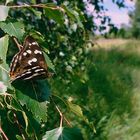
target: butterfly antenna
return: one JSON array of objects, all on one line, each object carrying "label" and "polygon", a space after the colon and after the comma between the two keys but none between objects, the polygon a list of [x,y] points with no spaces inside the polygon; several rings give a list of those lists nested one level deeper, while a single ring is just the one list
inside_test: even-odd
[{"label": "butterfly antenna", "polygon": [[20,51],[23,47],[24,46],[20,45],[15,37],[13,37],[13,39],[17,46]]}]

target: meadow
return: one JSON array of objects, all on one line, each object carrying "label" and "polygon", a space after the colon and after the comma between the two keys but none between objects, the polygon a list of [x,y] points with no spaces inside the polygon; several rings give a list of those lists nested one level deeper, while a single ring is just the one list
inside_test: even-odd
[{"label": "meadow", "polygon": [[140,95],[140,41],[134,40],[111,39],[109,40],[99,39],[94,46],[87,51],[88,55],[84,60],[86,67],[84,71],[80,68],[75,71],[75,75],[72,76],[70,84],[69,83],[67,87],[63,85],[61,79],[59,82],[59,79],[55,80],[55,83],[52,83],[53,91],[58,95],[63,95],[67,97],[71,98],[72,102],[80,105],[83,110],[84,115],[88,118],[89,122],[94,125],[94,131],[86,125],[84,121],[72,114],[64,111],[66,116],[71,120],[75,120],[72,123],[73,126],[79,126],[81,129],[85,140],[122,140],[139,140],[140,132]]},{"label": "meadow", "polygon": [[[140,127],[139,123],[140,119],[140,115],[139,111],[140,107],[140,69],[140,42],[137,40],[117,40],[113,39],[111,40],[99,41],[100,46],[102,46],[101,48],[93,50],[93,59],[95,60],[96,64],[95,68],[97,67],[99,72],[98,77],[95,73],[98,82],[95,82],[99,88],[97,90],[97,94],[103,94],[101,95],[105,103],[105,104],[110,111],[104,112],[106,113],[109,112],[110,117],[107,120],[107,122],[103,128],[103,132],[109,140],[113,139],[118,140],[122,139],[125,140],[138,140],[140,135]],[[108,44],[108,49],[106,49]],[[95,77],[92,78],[95,79]]]}]

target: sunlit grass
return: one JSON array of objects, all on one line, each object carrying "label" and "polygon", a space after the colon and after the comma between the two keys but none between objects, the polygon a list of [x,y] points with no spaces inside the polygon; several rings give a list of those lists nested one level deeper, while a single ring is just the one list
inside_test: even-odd
[{"label": "sunlit grass", "polygon": [[[110,44],[112,43],[113,44],[109,46],[107,50],[106,51],[107,45],[102,42],[104,46],[100,49],[95,51],[95,56],[97,51],[101,51],[102,48],[103,49],[100,55],[101,61],[104,56],[103,60],[107,59],[109,61],[105,61],[106,63],[106,67],[108,67],[111,63],[112,65],[119,61],[118,65],[114,66],[116,70],[121,66],[121,70],[129,74],[131,82],[127,84],[132,84],[131,87],[129,102],[132,103],[131,106],[131,110],[126,112],[124,111],[121,116],[113,112],[117,110],[117,108],[109,114],[112,115],[108,118],[107,122],[103,128],[103,134],[107,139],[108,140],[113,140],[111,139],[118,140],[139,140],[140,134],[140,85],[140,41],[126,40],[123,43],[123,39],[121,42],[124,44],[119,44],[120,42],[117,42],[119,40],[116,40],[116,45],[115,43],[114,45],[115,41],[110,42]],[[125,75],[121,72],[119,76],[123,77]],[[127,101],[125,105],[126,106],[128,106]],[[126,88],[123,90],[125,91],[128,89]],[[117,71],[114,71],[114,76],[116,72]],[[126,83],[125,79],[123,83]],[[103,50],[105,51],[103,54]]]},{"label": "sunlit grass", "polygon": [[[87,58],[85,58],[84,62],[86,65],[85,70],[81,70],[81,68],[75,70],[74,73],[69,80],[68,84],[61,79],[55,79],[53,84],[53,90],[56,94],[61,96],[62,98],[66,98],[71,97],[73,103],[80,105],[83,111],[84,115],[88,118],[90,122],[94,124],[96,130],[96,134],[78,117],[71,113],[64,113],[70,120],[73,120],[72,125],[77,126],[81,129],[85,139],[86,140],[139,140],[140,134],[140,79],[140,41],[132,40],[123,40],[119,41],[114,39],[110,41],[110,46],[94,46],[89,52]],[[104,43],[101,44],[105,45]]]}]

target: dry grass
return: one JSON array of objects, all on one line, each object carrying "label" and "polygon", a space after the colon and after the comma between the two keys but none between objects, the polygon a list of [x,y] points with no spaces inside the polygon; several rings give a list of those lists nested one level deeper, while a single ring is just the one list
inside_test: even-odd
[{"label": "dry grass", "polygon": [[97,39],[97,44],[98,42],[99,46],[106,48],[114,46],[118,46],[126,44],[126,43],[131,40],[126,39],[99,39],[98,41]]},{"label": "dry grass", "polygon": [[[124,122],[121,122],[117,116],[112,116],[112,119],[109,120],[107,125],[106,126],[105,132],[108,132],[108,140],[113,140],[111,139],[118,140],[122,140],[120,139],[127,140],[139,140],[140,138],[140,124],[139,126],[140,120],[140,67],[138,64],[140,63],[137,63],[135,58],[139,56],[140,56],[140,40],[124,39],[100,39],[95,42],[99,45],[95,45],[94,48],[96,49],[100,48],[102,49],[109,50],[114,48],[117,50],[123,50],[125,56],[126,54],[129,56],[130,53],[130,57],[127,57],[127,59],[123,62],[126,62],[128,58],[129,59],[129,60],[127,64],[128,67],[130,62],[130,72],[131,76],[134,86],[132,90],[132,94],[133,94],[132,98],[133,110],[134,115],[126,114]],[[132,67],[132,64],[135,64],[134,67]],[[131,55],[132,54],[134,55]],[[138,56],[137,55],[138,53]]]},{"label": "dry grass", "polygon": [[137,45],[138,44],[140,44],[140,41],[138,40],[127,39],[123,39],[117,38],[119,39],[115,38],[117,39],[107,39],[101,38],[97,40],[94,39],[93,42],[95,44],[94,48],[100,48],[109,49],[113,47],[118,47],[116,48],[121,47],[122,47],[126,45],[127,43],[131,42],[132,44],[132,42]]}]

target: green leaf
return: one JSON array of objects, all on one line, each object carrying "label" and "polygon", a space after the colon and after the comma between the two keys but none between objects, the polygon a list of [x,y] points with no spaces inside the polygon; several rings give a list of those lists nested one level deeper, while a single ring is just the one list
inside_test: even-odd
[{"label": "green leaf", "polygon": [[62,5],[62,7],[70,18],[74,20],[76,20],[75,17],[75,16],[72,11],[72,10],[67,7],[64,5]]},{"label": "green leaf", "polygon": [[8,43],[9,39],[8,35],[5,36],[1,38],[0,39],[0,56],[4,63],[6,63],[6,58],[8,47],[9,41]]},{"label": "green leaf", "polygon": [[15,91],[18,93],[16,95],[18,99],[22,106],[24,106],[25,105],[28,110],[31,111],[35,119],[39,122],[43,121],[46,122],[47,120],[47,104],[48,102],[46,100],[50,94],[49,87],[48,89],[48,84],[45,80],[29,81],[18,81],[18,80],[13,83],[13,84],[16,89],[19,89]]},{"label": "green leaf", "polygon": [[37,19],[41,19],[42,13],[43,12],[38,11],[34,11],[35,16],[36,14]]},{"label": "green leaf", "polygon": [[13,2],[13,0],[6,0],[6,5],[11,2]]},{"label": "green leaf", "polygon": [[11,22],[7,23],[1,22],[0,24],[0,28],[6,33],[7,33],[11,36],[15,36],[17,38],[21,40],[23,36],[25,31],[24,30],[24,25],[23,24],[19,22],[15,22],[13,23]]},{"label": "green leaf", "polygon": [[26,128],[25,126],[25,129],[27,133],[28,123],[28,117],[27,117],[25,112],[23,110],[22,113],[24,119]]},{"label": "green leaf", "polygon": [[18,91],[17,92],[17,97],[22,106],[23,106],[25,105],[28,110],[31,111],[35,119],[40,123],[41,121],[46,122],[47,122],[47,102],[39,102],[33,99],[28,96],[23,94],[22,92]]},{"label": "green leaf", "polygon": [[0,5],[0,21],[5,21],[8,15],[9,7],[2,5]]},{"label": "green leaf", "polygon": [[53,20],[58,23],[62,25],[64,24],[64,20],[63,16],[64,16],[61,10],[57,9],[54,9],[58,7],[54,5],[51,5],[50,8],[45,8],[44,11],[45,9],[45,13],[48,18]]},{"label": "green leaf", "polygon": [[9,42],[9,38],[7,34],[6,36],[5,36],[1,38],[0,39],[0,56],[2,60],[2,62],[4,63],[0,64],[0,81],[4,81],[4,82],[8,83],[9,79],[8,72],[9,67],[8,66],[6,63],[6,58],[8,47]]},{"label": "green leaf", "polygon": [[77,23],[80,28],[84,29],[84,27],[81,21],[81,17],[84,17],[81,15],[75,10],[69,8],[64,5],[62,5],[63,8],[69,17]]},{"label": "green leaf", "polygon": [[19,140],[23,140],[23,138],[21,136],[17,135],[16,134],[16,139]]},{"label": "green leaf", "polygon": [[55,72],[55,68],[53,64],[48,56],[44,51],[43,54],[45,58],[45,60],[49,68]]},{"label": "green leaf", "polygon": [[83,140],[82,134],[81,133],[79,129],[75,128],[68,128],[60,127],[55,129],[54,129],[50,131],[47,131],[45,135],[43,136],[42,140]]},{"label": "green leaf", "polygon": [[54,129],[50,131],[47,131],[45,135],[43,136],[42,140],[58,140],[62,133],[63,129],[63,127],[59,127],[59,128]]},{"label": "green leaf", "polygon": [[67,102],[68,104],[68,106],[72,112],[73,112],[78,116],[82,118],[84,117],[82,110],[80,106],[72,103],[71,102]]},{"label": "green leaf", "polygon": [[67,100],[67,104],[70,110],[83,120],[88,124],[89,124],[89,122],[87,118],[85,118],[87,117],[83,115],[83,112],[80,106],[72,103],[68,101]]},{"label": "green leaf", "polygon": [[47,79],[41,79],[39,80],[25,80],[27,81],[21,80],[17,80],[12,83],[15,88],[19,90],[24,94],[39,102],[42,102],[48,100],[49,96],[50,96],[50,92],[49,85]]},{"label": "green leaf", "polygon": [[0,81],[0,93],[5,93],[7,91],[7,87],[4,83]]},{"label": "green leaf", "polygon": [[79,119],[82,119],[93,131],[94,132],[96,133],[96,131],[93,123],[89,122],[88,118],[84,115],[82,110],[80,106],[72,103],[68,101],[67,100],[67,104],[70,110],[79,117],[81,118]]},{"label": "green leaf", "polygon": [[32,8],[28,8],[34,13],[36,19],[41,19],[42,14],[43,13]]}]

